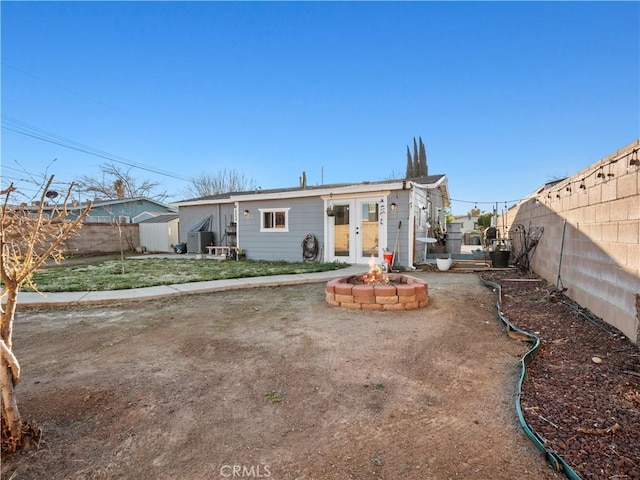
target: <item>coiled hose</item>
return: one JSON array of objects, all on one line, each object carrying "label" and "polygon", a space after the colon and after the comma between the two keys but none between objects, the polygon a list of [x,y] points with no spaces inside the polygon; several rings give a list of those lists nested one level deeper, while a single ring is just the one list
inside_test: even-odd
[{"label": "coiled hose", "polygon": [[316,238],[313,234],[309,233],[305,237],[301,245],[302,247],[302,256],[303,262],[312,262],[316,260],[318,256],[319,250],[318,242]]},{"label": "coiled hose", "polygon": [[547,441],[532,428],[525,420],[521,405],[522,391],[523,384],[526,378],[526,368],[528,364],[538,352],[541,344],[540,339],[532,333],[520,329],[513,325],[508,318],[503,315],[502,310],[502,290],[500,284],[486,279],[480,276],[481,282],[486,286],[492,287],[497,293],[497,299],[496,308],[499,319],[504,323],[508,336],[530,343],[531,347],[521,359],[521,372],[517,387],[517,392],[515,401],[516,411],[522,428],[526,434],[540,451],[544,453],[546,459],[551,466],[557,471],[561,471],[571,480],[581,480],[580,476],[578,476],[560,454],[549,446]]}]

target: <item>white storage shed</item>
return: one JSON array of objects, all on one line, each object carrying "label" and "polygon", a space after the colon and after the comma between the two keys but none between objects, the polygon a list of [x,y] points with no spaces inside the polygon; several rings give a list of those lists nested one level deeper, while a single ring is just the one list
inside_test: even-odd
[{"label": "white storage shed", "polygon": [[143,251],[152,252],[173,252],[173,245],[179,244],[179,234],[178,229],[179,219],[178,214],[163,214],[139,222],[140,244]]}]

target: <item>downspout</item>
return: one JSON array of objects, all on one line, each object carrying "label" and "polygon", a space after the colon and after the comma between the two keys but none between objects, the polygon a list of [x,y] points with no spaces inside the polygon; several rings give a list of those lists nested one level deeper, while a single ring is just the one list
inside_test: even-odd
[{"label": "downspout", "polygon": [[322,262],[329,262],[329,248],[323,248],[326,246],[331,245],[333,250],[335,247],[331,241],[330,243],[330,218],[327,214],[327,208],[333,204],[332,194],[330,193],[329,199],[323,197],[323,207],[322,211],[323,221],[323,243]]},{"label": "downspout", "polygon": [[236,220],[236,247],[240,249],[240,235],[241,231],[240,224],[240,202],[236,201],[238,202],[235,202],[235,207],[234,216]]},{"label": "downspout", "polygon": [[415,182],[412,186],[410,194],[410,203],[408,223],[407,250],[407,267],[412,270],[416,269],[413,259],[414,259],[414,250],[415,226],[416,190],[416,185]]},{"label": "downspout", "polygon": [[217,232],[219,237],[217,241],[217,242],[220,246],[222,239],[222,234],[221,215],[221,206],[218,202],[217,206],[218,214],[217,213],[218,223],[218,228]]},{"label": "downspout", "polygon": [[391,213],[389,198],[390,193],[383,195],[379,204],[379,223],[378,234],[379,240],[378,256],[381,262],[382,261],[384,252],[389,249],[389,235],[390,211]]}]

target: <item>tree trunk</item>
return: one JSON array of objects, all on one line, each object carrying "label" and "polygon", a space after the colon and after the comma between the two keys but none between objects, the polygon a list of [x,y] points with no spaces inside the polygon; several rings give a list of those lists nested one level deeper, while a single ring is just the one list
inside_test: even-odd
[{"label": "tree trunk", "polygon": [[7,452],[38,447],[42,431],[34,422],[24,423],[18,410],[15,387],[20,377],[20,368],[19,363],[12,350],[12,334],[18,295],[23,284],[31,282],[31,274],[49,258],[58,260],[63,253],[61,246],[71,234],[81,227],[92,206],[91,202],[87,202],[86,206],[74,220],[67,220],[69,213],[67,208],[74,184],[70,185],[65,198],[45,215],[44,209],[54,177],[52,175],[41,189],[39,206],[35,215],[23,208],[14,206],[10,196],[16,191],[12,183],[7,189],[0,189],[0,196],[5,198],[0,204],[0,278],[2,282],[0,289],[0,297],[7,299],[4,306],[0,305],[0,389],[1,429],[2,450]]},{"label": "tree trunk", "polygon": [[[0,359],[0,377],[2,408],[2,445],[10,452],[20,449],[23,442],[23,433],[21,416],[18,409],[15,388],[19,375],[17,360],[13,357],[14,368],[12,368],[7,355],[3,353]],[[6,301],[1,313],[1,325],[0,332],[4,343],[9,352],[11,352],[12,346],[12,331],[14,316],[17,303],[18,288],[15,291],[9,290]]]}]

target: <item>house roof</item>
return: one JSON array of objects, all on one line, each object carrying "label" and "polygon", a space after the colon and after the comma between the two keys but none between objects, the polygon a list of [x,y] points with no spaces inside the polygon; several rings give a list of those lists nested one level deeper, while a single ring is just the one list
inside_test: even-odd
[{"label": "house roof", "polygon": [[545,183],[540,187],[539,187],[535,193],[540,193],[566,180],[569,177],[562,177],[564,178],[555,179]]},{"label": "house roof", "polygon": [[143,224],[141,223],[167,223],[171,221],[175,220],[179,218],[179,214],[161,214],[141,221],[137,223]]},{"label": "house roof", "polygon": [[236,201],[281,198],[309,196],[318,196],[354,192],[379,191],[381,186],[391,189],[401,189],[403,184],[410,183],[429,188],[433,188],[446,183],[446,175],[439,174],[412,178],[371,182],[366,181],[359,183],[342,183],[292,187],[263,190],[259,189],[248,191],[224,193],[179,201],[171,204],[175,206],[182,206],[225,203],[231,203]]},{"label": "house roof", "polygon": [[[100,199],[92,201],[92,208],[108,207],[115,205],[139,202],[144,202],[157,205],[168,210],[173,210],[172,206],[144,197],[134,197],[136,198],[114,199]],[[86,207],[88,202],[78,202],[68,203],[66,207],[68,211],[84,210]],[[26,209],[31,210],[39,208],[39,206],[36,201],[34,204],[25,206]],[[50,210],[56,207],[55,203],[44,205],[44,210]]]},{"label": "house roof", "polygon": [[[112,199],[99,199],[92,202],[92,208],[117,205],[138,202],[144,202],[154,204],[161,207],[169,209],[172,208],[168,205],[149,198],[143,197],[134,197],[136,198]],[[84,204],[80,204],[77,208],[82,208]]]}]

